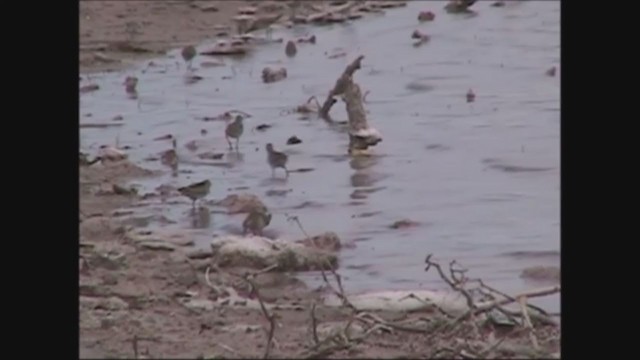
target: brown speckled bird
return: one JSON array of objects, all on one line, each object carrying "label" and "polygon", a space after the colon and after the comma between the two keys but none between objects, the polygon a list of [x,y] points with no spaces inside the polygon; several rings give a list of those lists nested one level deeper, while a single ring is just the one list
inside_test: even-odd
[{"label": "brown speckled bird", "polygon": [[187,64],[187,69],[191,69],[192,67],[192,61],[195,57],[197,54],[196,48],[192,45],[189,45],[184,47],[181,51],[181,55],[183,59]]},{"label": "brown speckled bird", "polygon": [[236,149],[239,149],[239,140],[242,134],[244,129],[243,122],[243,118],[241,115],[237,115],[234,121],[227,126],[225,130],[225,136],[229,144],[229,149],[233,149],[232,143],[229,138],[233,138],[236,139]]},{"label": "brown speckled bird", "polygon": [[192,202],[192,207],[195,208],[195,203],[196,201],[205,197],[209,194],[211,186],[210,180],[205,180],[200,182],[194,183],[184,187],[178,188],[177,190],[180,194],[189,198]]},{"label": "brown speckled bird", "polygon": [[267,209],[263,207],[258,207],[260,208],[253,209],[247,216],[243,222],[243,234],[246,235],[249,231],[254,235],[262,236],[263,229],[269,225],[272,217],[271,213]]},{"label": "brown speckled bird", "polygon": [[282,168],[285,170],[287,178],[289,176],[289,172],[286,166],[288,160],[288,156],[281,152],[275,151],[272,144],[268,143],[266,146],[266,150],[268,154],[267,159],[268,163],[272,170],[272,177],[275,177],[275,168]]}]

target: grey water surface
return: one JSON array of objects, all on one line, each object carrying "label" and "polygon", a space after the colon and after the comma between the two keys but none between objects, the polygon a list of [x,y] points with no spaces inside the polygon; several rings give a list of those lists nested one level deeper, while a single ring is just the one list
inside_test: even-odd
[{"label": "grey water surface", "polygon": [[[295,58],[285,57],[284,43],[259,46],[250,55],[240,59],[222,58],[227,66],[202,68],[199,64],[212,59],[200,55],[193,63],[202,80],[190,85],[184,82],[185,70],[178,48],[148,67],[148,60],[121,72],[92,74],[89,81],[101,85],[98,91],[80,96],[80,123],[122,123],[121,127],[81,128],[81,151],[97,152],[103,144],[129,146],[130,159],[146,168],[164,170],[163,176],[132,182],[145,193],[162,184],[180,186],[209,178],[213,184],[209,199],[220,199],[231,193],[249,192],[258,195],[275,214],[270,229],[286,239],[304,238],[297,226],[286,220],[285,214],[298,216],[308,234],[334,230],[348,246],[339,253],[346,290],[353,292],[381,289],[439,288],[445,286],[435,274],[424,272],[424,257],[429,253],[444,263],[454,259],[469,269],[469,276],[480,277],[501,290],[513,293],[545,284],[529,283],[518,277],[525,267],[541,265],[560,266],[560,78],[545,76],[545,70],[560,63],[560,1],[525,1],[499,8],[490,7],[490,2],[476,3],[477,16],[450,15],[442,10],[443,2],[418,2],[378,15],[369,15],[352,23],[274,31],[273,36],[287,39],[307,34],[316,34],[317,44],[300,44]],[[285,111],[305,102],[312,95],[322,101],[347,64],[360,54],[365,55],[363,66],[353,77],[368,92],[366,105],[370,122],[385,138],[373,150],[373,157],[354,161],[346,156],[348,139],[345,131],[313,116],[307,118]],[[213,235],[239,229],[244,216],[212,213],[205,223],[192,221],[190,200],[176,197],[165,203],[154,197],[135,210],[166,219],[148,225],[202,229],[196,245],[208,247]],[[227,149],[223,121],[202,121],[234,108],[249,113],[238,154]],[[264,148],[268,142],[290,154],[290,169],[313,167],[313,171],[272,179]],[[177,136],[181,169],[176,177],[157,160],[147,159],[171,148],[171,141],[153,140],[168,133]],[[262,84],[260,74],[264,66],[285,66],[289,77],[281,82]],[[138,101],[128,98],[121,83],[128,74],[140,78]],[[430,42],[414,48],[410,36],[416,28],[431,36]],[[406,218],[420,223],[415,228],[389,229],[393,222]],[[335,120],[347,120],[343,102],[339,101],[330,112]],[[559,310],[559,296],[533,302],[555,311]],[[418,24],[417,11],[433,10],[436,21]],[[226,153],[221,160],[200,159],[196,155],[206,151]],[[302,145],[285,145],[291,135],[301,138]],[[311,283],[318,282],[318,273],[300,274]],[[476,93],[475,102],[467,103],[465,95],[470,88]],[[200,148],[193,153],[184,146],[194,139]],[[274,125],[264,132],[251,130],[262,123]],[[345,57],[329,59],[338,48],[348,53]],[[270,190],[291,190],[280,196],[266,196]],[[111,120],[121,114],[123,121]]]}]

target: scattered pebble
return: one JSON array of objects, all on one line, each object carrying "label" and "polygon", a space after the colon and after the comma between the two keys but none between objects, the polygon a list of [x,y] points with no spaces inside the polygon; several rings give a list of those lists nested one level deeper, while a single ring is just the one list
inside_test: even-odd
[{"label": "scattered pebble", "polygon": [[99,89],[100,88],[99,85],[95,84],[91,84],[87,85],[80,87],[80,93],[86,93],[95,91]]},{"label": "scattered pebble", "polygon": [[421,22],[432,21],[435,19],[435,15],[433,12],[429,11],[421,11],[418,16],[418,20]]},{"label": "scattered pebble", "polygon": [[408,219],[404,219],[395,222],[389,226],[389,228],[394,229],[401,229],[418,226],[420,224],[419,223]]},{"label": "scattered pebble", "polygon": [[288,145],[293,145],[302,143],[302,139],[301,141],[297,136],[294,135],[289,138],[286,143]]},{"label": "scattered pebble", "polygon": [[266,124],[261,124],[257,126],[256,125],[256,130],[260,131],[264,131],[272,127],[272,125]]},{"label": "scattered pebble", "polygon": [[469,103],[474,102],[476,96],[472,89],[469,89],[466,95],[466,101]]},{"label": "scattered pebble", "polygon": [[552,67],[545,72],[546,75],[552,77],[554,77],[556,74],[556,67],[554,66]]}]

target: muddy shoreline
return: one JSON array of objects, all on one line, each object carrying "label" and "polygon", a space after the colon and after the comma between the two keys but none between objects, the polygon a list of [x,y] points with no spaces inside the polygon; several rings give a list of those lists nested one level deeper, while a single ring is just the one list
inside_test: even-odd
[{"label": "muddy shoreline", "polygon": [[[269,342],[269,321],[260,308],[212,306],[221,296],[210,285],[232,287],[240,296],[255,301],[256,297],[245,281],[240,281],[229,273],[241,274],[252,270],[239,268],[228,271],[212,271],[208,280],[205,274],[212,261],[207,255],[195,255],[179,245],[173,248],[143,247],[126,235],[138,225],[120,210],[135,207],[147,195],[118,191],[114,185],[123,186],[130,180],[157,176],[154,172],[125,161],[80,167],[80,358],[150,358],[159,357],[194,358],[230,358],[263,357]],[[229,25],[238,8],[258,2],[244,1],[174,1],[160,2],[138,1],[92,1],[80,3],[80,74],[120,70],[136,62],[159,56],[168,50],[214,38],[212,29],[218,25]],[[260,298],[269,304],[285,307],[274,311],[278,316],[271,356],[278,358],[313,355],[343,358],[372,358],[423,357],[427,354],[434,355],[435,347],[428,333],[385,329],[374,331],[361,343],[357,340],[358,334],[346,336],[350,341],[322,353],[314,340],[317,335],[311,321],[342,328],[354,315],[344,307],[329,308],[321,305],[324,292],[309,288],[296,278],[280,273],[268,273],[255,276],[255,284],[260,290]],[[528,337],[514,331],[513,339],[504,343],[511,348],[499,349],[492,356],[532,356],[559,353],[559,328],[541,326],[535,330],[543,350],[532,355]],[[379,312],[378,316],[388,323],[402,322],[407,315]],[[485,338],[499,330],[491,326],[483,329]],[[488,340],[471,350],[481,353]],[[133,44],[135,51],[130,47],[121,47],[123,43]],[[324,332],[319,339],[330,337]]]}]

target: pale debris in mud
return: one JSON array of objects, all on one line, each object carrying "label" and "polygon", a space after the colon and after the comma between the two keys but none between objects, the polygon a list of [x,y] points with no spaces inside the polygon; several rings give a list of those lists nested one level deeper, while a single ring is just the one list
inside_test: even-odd
[{"label": "pale debris in mud", "polygon": [[244,237],[240,236],[225,236],[213,240],[211,245],[213,253],[213,261],[222,267],[234,267],[261,268],[276,265],[280,271],[307,271],[324,267],[328,264],[335,266],[337,262],[337,257],[335,253],[293,242],[281,240],[274,240],[257,236]]},{"label": "pale debris in mud", "polygon": [[[349,295],[349,302],[357,309],[363,311],[383,311],[406,312],[431,310],[439,308],[450,314],[456,314],[460,315],[468,309],[465,299],[460,294],[456,293],[442,291],[420,290],[391,290],[387,291],[378,291],[354,295]],[[330,295],[324,298],[324,304],[331,307],[342,306],[342,301],[339,297]]]}]

